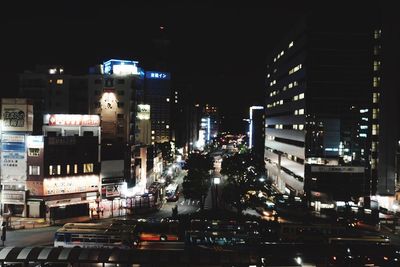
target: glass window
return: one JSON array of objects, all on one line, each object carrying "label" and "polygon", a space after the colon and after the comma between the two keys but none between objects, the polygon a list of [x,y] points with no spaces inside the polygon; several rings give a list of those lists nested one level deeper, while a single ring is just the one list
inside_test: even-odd
[{"label": "glass window", "polygon": [[303,115],[304,113],[304,109],[299,109],[298,113],[299,115]]},{"label": "glass window", "polygon": [[40,166],[29,166],[29,175],[40,175]]},{"label": "glass window", "polygon": [[303,99],[304,97],[304,93],[300,93],[302,94],[299,94],[299,99]]},{"label": "glass window", "polygon": [[78,165],[76,164],[74,164],[74,174],[77,174],[78,172]]},{"label": "glass window", "polygon": [[86,173],[93,173],[93,163],[85,163],[87,164],[83,164],[83,172]]},{"label": "glass window", "polygon": [[299,124],[298,128],[299,130],[303,130],[304,129],[304,125],[303,124]]},{"label": "glass window", "polygon": [[70,166],[68,163],[66,166],[66,173],[69,174],[70,174]]},{"label": "glass window", "polygon": [[57,175],[60,175],[61,173],[61,165],[57,165]]},{"label": "glass window", "polygon": [[63,83],[63,79],[57,79],[56,83],[59,85],[62,85]]},{"label": "glass window", "polygon": [[56,170],[55,166],[51,165],[49,165],[49,175],[56,175]]},{"label": "glass window", "polygon": [[292,47],[294,44],[293,40],[292,42],[290,42],[288,47],[290,47],[288,48]]},{"label": "glass window", "polygon": [[40,153],[40,149],[38,148],[29,148],[28,151],[28,156],[34,157],[38,157]]}]

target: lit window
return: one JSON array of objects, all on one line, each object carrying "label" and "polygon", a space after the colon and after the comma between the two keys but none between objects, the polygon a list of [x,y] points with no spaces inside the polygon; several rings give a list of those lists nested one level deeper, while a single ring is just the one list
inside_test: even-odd
[{"label": "lit window", "polygon": [[380,84],[380,77],[373,77],[373,87],[378,87]]},{"label": "lit window", "polygon": [[297,110],[295,110],[294,113],[296,115],[298,115],[299,111]]},{"label": "lit window", "polygon": [[381,62],[379,61],[374,61],[373,66],[373,70],[376,71],[380,70]]},{"label": "lit window", "polygon": [[294,44],[293,40],[292,42],[290,42],[288,47],[290,47],[288,48],[292,47]]},{"label": "lit window", "polygon": [[304,113],[304,109],[299,109],[299,110],[298,114],[301,115],[305,114]]},{"label": "lit window", "polygon": [[267,78],[271,77],[270,76],[269,72],[267,75]]},{"label": "lit window", "polygon": [[56,175],[56,170],[55,166],[51,165],[49,165],[49,175]]},{"label": "lit window", "polygon": [[302,94],[299,94],[299,99],[303,99],[304,97],[304,93],[300,93]]},{"label": "lit window", "polygon": [[379,125],[375,124],[373,124],[372,127],[372,135],[379,135]]},{"label": "lit window", "polygon": [[56,83],[60,85],[64,84],[63,83],[63,79],[57,79]]},{"label": "lit window", "polygon": [[77,174],[78,172],[78,165],[76,164],[74,164],[74,174]]},{"label": "lit window", "polygon": [[297,101],[298,99],[298,95],[295,95],[293,98],[294,101]]},{"label": "lit window", "polygon": [[70,166],[68,163],[66,166],[66,173],[69,174],[70,174]]},{"label": "lit window", "polygon": [[176,101],[175,99],[175,103],[178,103],[177,99]]},{"label": "lit window", "polygon": [[293,129],[297,130],[298,129],[298,125],[296,124],[294,124],[293,127]]},{"label": "lit window", "polygon": [[49,74],[56,74],[57,69],[55,68],[51,69],[49,69]]},{"label": "lit window", "polygon": [[298,128],[299,130],[303,130],[304,129],[304,125],[303,124],[299,124]]},{"label": "lit window", "polygon": [[373,114],[372,118],[374,119],[377,119],[379,115],[379,108],[377,109],[373,109],[373,113],[372,116]]},{"label": "lit window", "polygon": [[49,82],[50,85],[52,83],[52,79],[50,79]]},{"label": "lit window", "polygon": [[166,98],[166,102],[170,102],[170,99],[168,98]]},{"label": "lit window", "polygon": [[29,175],[40,175],[40,166],[29,166]]},{"label": "lit window", "polygon": [[374,30],[374,39],[379,39],[381,36],[381,30]]},{"label": "lit window", "polygon": [[283,105],[283,100],[280,100],[279,104],[280,102],[280,105]]},{"label": "lit window", "polygon": [[289,89],[293,87],[293,83],[289,83],[288,86]]},{"label": "lit window", "polygon": [[34,157],[38,157],[40,153],[40,152],[39,148],[29,148],[28,151],[28,156]]},{"label": "lit window", "polygon": [[373,93],[373,103],[378,103],[379,101],[380,93]]},{"label": "lit window", "polygon": [[289,71],[289,75],[295,72],[296,72],[302,68],[302,64],[300,64],[296,66],[290,70]]},{"label": "lit window", "polygon": [[156,137],[152,136],[151,139],[154,140],[155,138]]},{"label": "lit window", "polygon": [[372,142],[371,145],[371,149],[373,152],[377,151],[377,142]]},{"label": "lit window", "polygon": [[61,165],[57,165],[57,174],[60,175],[61,173]]},{"label": "lit window", "polygon": [[166,125],[166,129],[169,129],[169,125]]},{"label": "lit window", "polygon": [[175,95],[179,94],[177,93],[179,92],[175,91]]},{"label": "lit window", "polygon": [[155,134],[155,131],[153,130],[152,129],[151,134]]},{"label": "lit window", "polygon": [[86,173],[93,173],[93,163],[87,163],[83,164],[83,172]]}]

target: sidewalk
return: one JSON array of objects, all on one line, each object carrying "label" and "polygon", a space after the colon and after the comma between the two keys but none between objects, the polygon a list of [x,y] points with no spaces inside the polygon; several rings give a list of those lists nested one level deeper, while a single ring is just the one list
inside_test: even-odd
[{"label": "sidewalk", "polygon": [[[9,218],[9,230],[28,229],[38,228],[42,227],[46,227],[50,226],[49,222],[47,222],[42,218],[31,218],[17,217],[13,216]],[[0,218],[3,222],[3,218],[1,215]]]}]

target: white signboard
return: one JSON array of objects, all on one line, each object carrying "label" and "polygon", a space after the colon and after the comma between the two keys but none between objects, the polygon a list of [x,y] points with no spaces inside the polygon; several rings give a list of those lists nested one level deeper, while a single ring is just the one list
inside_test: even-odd
[{"label": "white signboard", "polygon": [[354,166],[311,166],[311,172],[330,172],[349,173],[364,173],[365,171],[364,167]]},{"label": "white signboard", "polygon": [[27,164],[25,142],[25,136],[21,135],[3,134],[2,136],[1,151],[1,176],[2,182],[22,182],[26,180]]},{"label": "white signboard", "polygon": [[150,120],[150,105],[146,104],[138,104],[138,108],[137,117],[139,120]]},{"label": "white signboard", "polygon": [[2,132],[9,131],[32,131],[33,115],[33,109],[32,105],[22,104],[2,104]]},{"label": "white signboard", "polygon": [[44,146],[43,136],[27,136],[27,147],[30,148],[43,148]]},{"label": "white signboard", "polygon": [[48,114],[44,116],[44,124],[48,124],[50,126],[99,126],[100,124],[100,117],[97,115],[90,115],[70,114]]}]

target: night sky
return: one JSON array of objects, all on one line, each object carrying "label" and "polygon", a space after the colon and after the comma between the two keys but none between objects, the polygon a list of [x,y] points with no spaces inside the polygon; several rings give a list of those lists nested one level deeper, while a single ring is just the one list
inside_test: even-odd
[{"label": "night sky", "polygon": [[[191,84],[196,98],[218,105],[225,120],[224,126],[235,131],[242,130],[243,120],[248,114],[248,107],[253,104],[263,104],[267,56],[287,30],[302,16],[313,8],[310,1],[266,1],[267,4],[247,6],[224,2],[218,5],[201,2],[197,4],[185,4],[178,2],[171,4],[144,1],[133,4],[123,3],[128,1],[89,2],[76,4],[64,2],[56,4],[55,1],[39,5],[35,3],[25,4],[15,4],[2,14],[0,29],[2,33],[2,50],[1,79],[3,83],[1,96],[12,96],[17,88],[17,74],[27,69],[33,69],[36,64],[60,64],[64,66],[66,73],[85,74],[89,67],[111,58],[131,59],[138,60],[145,69],[153,67],[160,53],[153,40],[163,37],[169,40],[168,67],[179,84]],[[329,10],[329,6],[320,6],[320,10]]]}]

